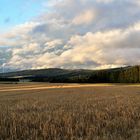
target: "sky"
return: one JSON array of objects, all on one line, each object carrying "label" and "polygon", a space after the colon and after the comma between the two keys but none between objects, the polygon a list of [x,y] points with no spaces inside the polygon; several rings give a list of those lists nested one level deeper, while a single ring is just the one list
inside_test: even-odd
[{"label": "sky", "polygon": [[21,69],[19,70],[28,69],[58,68],[75,69],[101,69],[119,67],[131,65],[140,65],[140,0],[69,0],[27,0],[29,1],[21,0],[0,0],[0,70],[4,67],[7,69]]},{"label": "sky", "polygon": [[3,30],[3,28],[7,28],[15,26],[19,24],[21,24],[25,22],[27,22],[31,20],[32,20],[32,18],[36,16],[41,12],[42,12],[43,0],[14,0],[15,1],[9,0],[0,0],[0,29]]}]

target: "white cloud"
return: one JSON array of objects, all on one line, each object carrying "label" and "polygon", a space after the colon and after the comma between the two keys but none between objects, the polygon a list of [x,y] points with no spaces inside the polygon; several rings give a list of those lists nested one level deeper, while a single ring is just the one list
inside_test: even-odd
[{"label": "white cloud", "polygon": [[92,23],[95,17],[96,16],[95,11],[91,10],[87,10],[85,11],[84,11],[77,16],[73,19],[73,23],[76,25],[80,25],[83,24],[87,26],[87,25]]},{"label": "white cloud", "polygon": [[58,45],[62,45],[63,44],[62,40],[58,39],[55,40],[46,42],[45,46],[47,46],[49,48],[53,48],[57,46]]},{"label": "white cloud", "polygon": [[116,0],[97,0],[97,2],[109,3],[114,1]]},{"label": "white cloud", "polygon": [[25,45],[21,48],[16,48],[12,50],[13,54],[13,56],[16,55],[24,55],[31,54],[29,55],[34,54],[40,52],[40,48],[41,49],[39,45],[36,43],[30,43],[32,44]]},{"label": "white cloud", "polygon": [[6,63],[10,67],[23,69],[36,68],[60,67],[65,68],[100,68],[115,67],[119,66],[128,65],[140,64],[140,40],[139,42],[140,34],[140,12],[138,2],[138,0],[123,0],[94,0],[96,1],[88,0],[62,0],[56,1],[56,0],[46,5],[50,7],[50,11],[39,16],[35,20],[15,27],[6,33],[0,35],[0,46],[6,46],[11,47],[7,49]]}]

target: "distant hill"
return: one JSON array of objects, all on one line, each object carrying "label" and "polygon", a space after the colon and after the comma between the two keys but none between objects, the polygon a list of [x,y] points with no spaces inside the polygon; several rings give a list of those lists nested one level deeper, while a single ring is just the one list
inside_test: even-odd
[{"label": "distant hill", "polygon": [[1,67],[0,69],[0,73],[4,73],[2,72],[7,73],[14,71],[18,71],[16,70],[7,68],[5,69]]},{"label": "distant hill", "polygon": [[27,79],[31,81],[38,82],[55,82],[74,83],[140,83],[140,66],[129,66],[127,67],[119,68],[100,70],[86,70],[80,69],[76,70],[66,69],[52,68],[48,69],[32,70],[16,71],[18,72],[2,73],[0,75],[0,80],[2,81],[5,79],[13,79],[18,81],[22,79]]}]

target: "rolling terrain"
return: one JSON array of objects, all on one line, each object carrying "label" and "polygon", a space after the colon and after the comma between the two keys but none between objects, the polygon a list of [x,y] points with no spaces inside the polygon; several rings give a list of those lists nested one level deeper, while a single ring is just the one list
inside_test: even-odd
[{"label": "rolling terrain", "polygon": [[116,68],[112,69],[98,70],[78,70],[62,69],[54,68],[38,70],[30,70],[20,71],[8,73],[1,73],[0,76],[0,81],[11,81],[28,80],[34,82],[42,82],[61,83],[140,83],[140,66],[130,66],[128,67]]}]

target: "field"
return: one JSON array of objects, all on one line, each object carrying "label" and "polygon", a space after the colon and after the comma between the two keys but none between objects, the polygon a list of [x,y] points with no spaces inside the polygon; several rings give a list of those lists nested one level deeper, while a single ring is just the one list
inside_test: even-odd
[{"label": "field", "polygon": [[140,140],[140,85],[115,85],[105,84],[85,85],[71,84],[73,85],[65,84],[33,84],[0,84],[0,140],[67,140],[132,140]]}]

